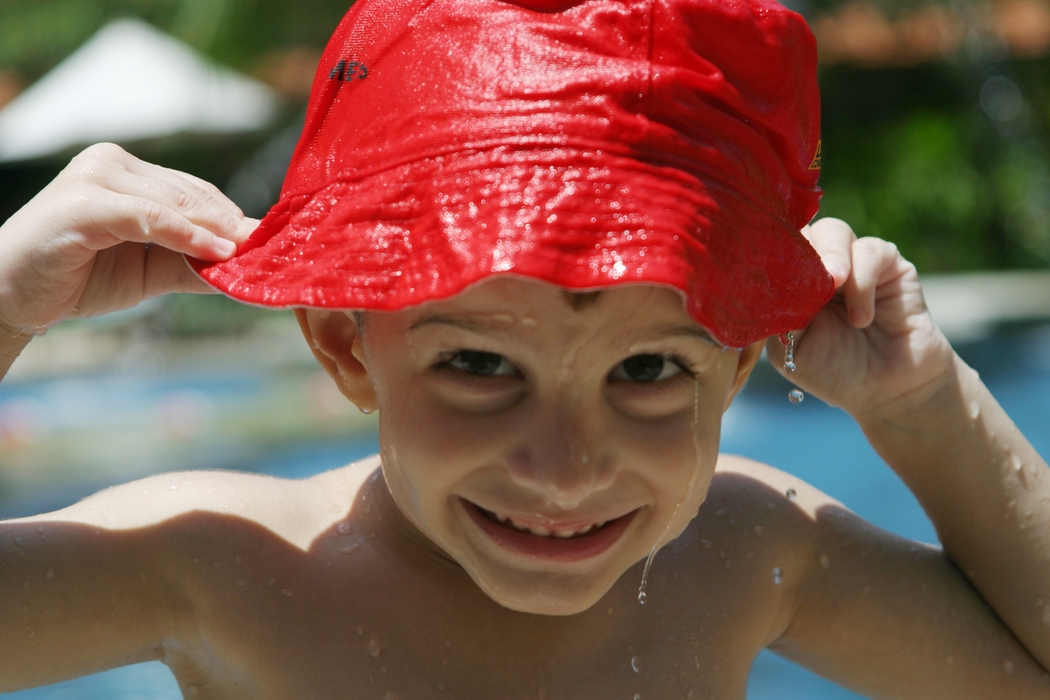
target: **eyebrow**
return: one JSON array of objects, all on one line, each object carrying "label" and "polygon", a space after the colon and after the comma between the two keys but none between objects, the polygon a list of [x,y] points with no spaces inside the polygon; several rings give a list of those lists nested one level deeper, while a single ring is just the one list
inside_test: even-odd
[{"label": "eyebrow", "polygon": [[431,314],[415,322],[409,327],[409,331],[414,331],[420,328],[430,325],[445,325],[455,327],[474,332],[483,333],[490,333],[499,329],[503,324],[472,320],[468,318],[443,314]]},{"label": "eyebrow", "polygon": [[656,333],[660,337],[690,337],[699,339],[711,344],[719,348],[724,348],[725,346],[714,338],[710,333],[700,326],[677,326],[675,327],[661,330]]},{"label": "eyebrow", "polygon": [[[503,330],[504,324],[472,320],[468,318],[443,314],[432,314],[421,319],[409,327],[410,332],[429,325],[445,325],[483,334]],[[658,330],[651,335],[657,338],[676,338],[680,337],[695,338],[720,348],[726,347],[700,326],[676,326]]]}]

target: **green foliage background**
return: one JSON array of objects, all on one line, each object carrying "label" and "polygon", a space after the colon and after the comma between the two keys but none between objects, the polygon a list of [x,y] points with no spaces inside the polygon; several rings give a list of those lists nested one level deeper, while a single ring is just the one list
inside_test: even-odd
[{"label": "green foliage background", "polygon": [[[821,214],[846,218],[861,235],[878,235],[894,241],[924,272],[1046,266],[1050,260],[1050,179],[1046,160],[1050,114],[1050,58],[1016,60],[987,56],[906,68],[869,69],[840,65],[822,69],[824,111],[823,186],[826,192]],[[41,76],[112,18],[131,15],[146,19],[224,63],[248,71],[268,52],[296,46],[321,47],[350,4],[343,0],[0,0],[0,69],[13,68],[28,80]],[[1018,86],[1025,103],[1020,116],[1008,122],[995,122],[980,105],[981,86],[993,75],[1004,76]],[[876,3],[892,16],[924,4],[914,0],[880,0]],[[804,8],[809,16],[833,9],[842,0],[808,0]]]}]

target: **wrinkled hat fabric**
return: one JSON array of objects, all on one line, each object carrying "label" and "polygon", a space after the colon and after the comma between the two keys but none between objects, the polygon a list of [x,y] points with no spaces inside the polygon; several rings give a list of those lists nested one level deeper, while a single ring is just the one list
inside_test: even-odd
[{"label": "wrinkled hat fabric", "polygon": [[236,299],[272,307],[393,310],[451,296],[493,275],[510,273],[581,291],[631,283],[663,284],[682,291],[689,314],[725,345],[738,347],[806,325],[833,294],[833,282],[800,230],[818,210],[820,149],[815,41],[801,17],[768,0],[519,0],[359,0],[344,18],[323,55],[311,96],[304,132],[293,158],[280,200],[232,260],[219,263],[190,262],[206,282]]}]

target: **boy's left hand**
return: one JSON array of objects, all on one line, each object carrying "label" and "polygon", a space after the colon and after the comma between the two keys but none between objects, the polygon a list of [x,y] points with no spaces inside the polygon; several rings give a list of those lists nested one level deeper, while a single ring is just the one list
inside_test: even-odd
[{"label": "boy's left hand", "polygon": [[832,301],[821,311],[807,329],[795,331],[795,362],[798,369],[793,373],[783,372],[784,347],[776,337],[767,341],[767,351],[772,362],[789,380],[830,404],[843,407],[856,418],[891,419],[900,411],[907,411],[929,398],[952,377],[954,352],[928,312],[915,267],[901,256],[894,244],[875,238],[858,238],[844,221],[826,218],[806,227],[802,232],[813,245],[835,281],[837,292]]}]

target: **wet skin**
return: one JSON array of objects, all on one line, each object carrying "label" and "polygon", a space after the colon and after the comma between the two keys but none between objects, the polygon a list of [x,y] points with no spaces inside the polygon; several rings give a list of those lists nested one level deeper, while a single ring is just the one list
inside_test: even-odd
[{"label": "wet skin", "polygon": [[[352,401],[381,411],[381,457],[297,483],[250,475],[203,473],[163,475],[105,492],[60,513],[0,524],[0,619],[17,621],[0,634],[0,687],[37,684],[141,659],[160,658],[171,666],[187,697],[218,698],[743,698],[750,661],[767,645],[876,697],[1046,697],[1048,692],[1041,670],[940,551],[883,533],[793,477],[752,462],[717,454],[721,415],[746,377],[759,350],[725,351],[710,342],[686,315],[676,294],[656,287],[622,287],[577,304],[560,290],[532,282],[503,278],[447,301],[393,314],[368,314],[362,334],[351,315],[309,312],[299,317],[318,358]],[[654,546],[667,543],[654,563],[645,607],[636,602],[643,560]]]}]

